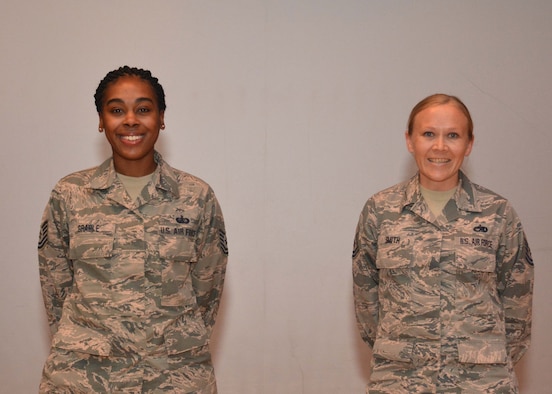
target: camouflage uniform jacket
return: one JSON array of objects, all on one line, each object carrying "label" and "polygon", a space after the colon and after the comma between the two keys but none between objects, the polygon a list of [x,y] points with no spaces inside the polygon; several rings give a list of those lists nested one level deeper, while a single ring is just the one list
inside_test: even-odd
[{"label": "camouflage uniform jacket", "polygon": [[222,291],[227,259],[227,249],[223,216],[212,189],[199,178],[171,168],[156,151],[155,160],[158,165],[151,182],[146,186],[136,201],[132,201],[117,177],[111,158],[95,168],[74,173],[64,178],[55,186],[44,213],[39,243],[39,263],[42,292],[53,337],[52,347],[98,356],[116,356],[159,354],[173,355],[207,345],[215,320]]},{"label": "camouflage uniform jacket", "polygon": [[430,211],[420,192],[418,176],[376,194],[367,201],[361,214],[355,237],[353,257],[353,270],[355,309],[361,336],[372,348],[373,357],[371,379],[366,392],[412,393],[419,392],[513,393],[518,391],[513,366],[526,351],[530,343],[533,276],[533,262],[523,229],[517,215],[507,200],[484,188],[470,182],[464,174],[460,172],[460,183],[453,197],[444,208],[444,216],[437,218]]}]

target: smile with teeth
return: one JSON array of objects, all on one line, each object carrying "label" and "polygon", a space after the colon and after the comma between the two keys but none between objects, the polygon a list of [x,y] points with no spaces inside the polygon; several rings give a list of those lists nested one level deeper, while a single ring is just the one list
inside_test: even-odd
[{"label": "smile with teeth", "polygon": [[433,163],[448,163],[450,160],[451,159],[441,158],[429,158],[428,160]]},{"label": "smile with teeth", "polygon": [[143,136],[139,135],[130,135],[126,136],[122,135],[124,136],[120,136],[120,139],[125,141],[134,142],[143,139]]}]

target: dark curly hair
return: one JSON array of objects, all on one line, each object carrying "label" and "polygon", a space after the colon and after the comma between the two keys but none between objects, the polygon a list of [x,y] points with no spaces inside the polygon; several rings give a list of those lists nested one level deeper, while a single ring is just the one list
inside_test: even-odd
[{"label": "dark curly hair", "polygon": [[136,76],[149,83],[154,91],[157,99],[157,103],[160,111],[165,111],[166,107],[164,90],[156,77],[153,77],[150,71],[141,68],[131,67],[125,65],[115,70],[111,71],[103,78],[98,86],[94,95],[96,109],[98,113],[102,112],[105,91],[110,84],[125,76]]}]

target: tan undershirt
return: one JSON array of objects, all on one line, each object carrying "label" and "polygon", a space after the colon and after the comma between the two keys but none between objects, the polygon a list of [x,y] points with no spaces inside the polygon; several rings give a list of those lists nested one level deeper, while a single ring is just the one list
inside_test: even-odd
[{"label": "tan undershirt", "polygon": [[420,185],[421,193],[430,209],[435,216],[435,217],[439,217],[443,213],[443,209],[454,194],[456,190],[456,187],[452,189],[445,191],[436,191],[430,190],[425,188]]},{"label": "tan undershirt", "polygon": [[137,198],[141,193],[145,186],[149,183],[152,178],[153,173],[142,177],[133,177],[124,175],[117,173],[118,177],[123,184],[127,192],[133,201],[136,201]]}]

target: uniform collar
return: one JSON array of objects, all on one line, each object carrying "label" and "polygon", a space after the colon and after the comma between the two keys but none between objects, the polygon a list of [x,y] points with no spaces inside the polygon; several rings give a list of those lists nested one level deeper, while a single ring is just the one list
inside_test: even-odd
[{"label": "uniform collar", "polygon": [[482,212],[480,201],[477,190],[474,185],[464,173],[460,170],[459,175],[460,181],[458,189],[453,198],[455,199],[458,209],[470,212]]},{"label": "uniform collar", "polygon": [[[457,209],[469,212],[481,212],[481,208],[478,197],[478,193],[473,184],[465,174],[461,171],[459,171],[459,184],[455,193],[452,198],[456,205]],[[409,180],[406,183],[404,197],[401,205],[401,209],[408,208],[413,211],[422,214],[427,210],[427,205],[424,203],[420,188],[419,177],[419,172]]]},{"label": "uniform collar", "polygon": [[[154,153],[154,159],[157,165],[157,167],[152,178],[152,182],[156,188],[172,194],[175,198],[179,197],[178,177],[176,171],[164,161],[161,154],[156,151]],[[85,187],[97,190],[103,190],[105,191],[112,188],[117,180],[117,175],[114,168],[113,159],[112,157],[103,162],[96,170],[91,178],[90,182]]]}]

